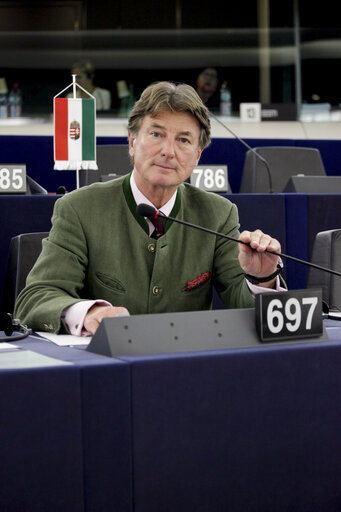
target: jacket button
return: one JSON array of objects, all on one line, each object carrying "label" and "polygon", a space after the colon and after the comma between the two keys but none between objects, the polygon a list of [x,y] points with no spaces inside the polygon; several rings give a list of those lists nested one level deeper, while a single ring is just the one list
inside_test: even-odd
[{"label": "jacket button", "polygon": [[154,286],[152,290],[152,291],[154,295],[158,295],[160,292],[160,288],[158,286]]},{"label": "jacket button", "polygon": [[151,253],[155,253],[155,248],[156,250],[155,244],[151,244],[153,243],[149,244],[148,245],[148,251]]}]

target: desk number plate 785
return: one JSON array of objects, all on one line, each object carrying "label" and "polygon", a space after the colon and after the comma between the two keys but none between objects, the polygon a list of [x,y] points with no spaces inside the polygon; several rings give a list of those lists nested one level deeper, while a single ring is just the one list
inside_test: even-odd
[{"label": "desk number plate 785", "polygon": [[26,177],[26,164],[0,164],[0,194],[14,194],[25,193],[27,188]]}]

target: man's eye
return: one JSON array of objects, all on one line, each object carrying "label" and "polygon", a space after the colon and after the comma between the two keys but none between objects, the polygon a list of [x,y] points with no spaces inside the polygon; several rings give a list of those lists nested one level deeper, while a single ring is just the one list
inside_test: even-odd
[{"label": "man's eye", "polygon": [[189,139],[182,137],[179,139],[181,143],[185,144],[189,143],[188,144],[190,143]]},{"label": "man's eye", "polygon": [[161,135],[159,134],[161,133],[155,131],[151,132],[151,135],[154,137],[158,137]]}]

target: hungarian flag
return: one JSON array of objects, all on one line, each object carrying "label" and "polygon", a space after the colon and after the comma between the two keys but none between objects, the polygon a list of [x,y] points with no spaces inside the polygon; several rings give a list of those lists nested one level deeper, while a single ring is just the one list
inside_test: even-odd
[{"label": "hungarian flag", "polygon": [[87,99],[73,98],[64,98],[54,97],[54,154],[55,162],[54,169],[60,170],[97,169],[96,158],[95,131],[95,100],[91,98]]}]

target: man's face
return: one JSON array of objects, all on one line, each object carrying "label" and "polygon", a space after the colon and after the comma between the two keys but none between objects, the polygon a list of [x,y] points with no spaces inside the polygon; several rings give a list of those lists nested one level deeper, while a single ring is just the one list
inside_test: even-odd
[{"label": "man's face", "polygon": [[189,112],[172,112],[165,109],[154,118],[147,114],[143,119],[136,138],[129,134],[129,151],[134,160],[135,178],[138,186],[142,192],[147,188],[154,187],[176,188],[189,177],[199,161],[201,151],[199,144],[200,127],[198,122]]},{"label": "man's face", "polygon": [[217,74],[214,68],[206,68],[199,76],[197,80],[197,83],[198,89],[205,91],[206,93],[210,93],[213,94],[216,89],[218,81],[217,78]]}]

